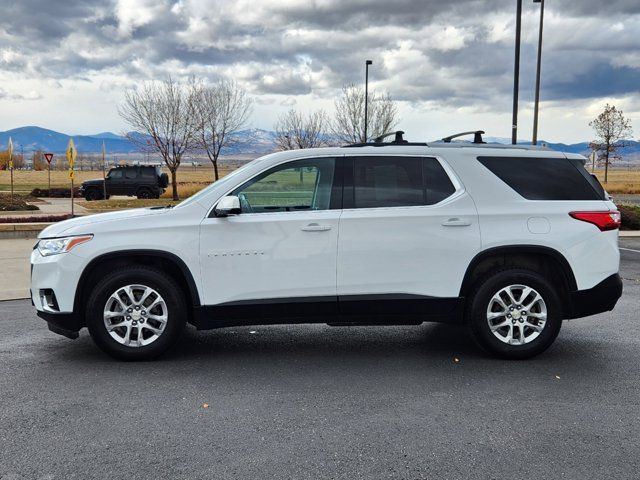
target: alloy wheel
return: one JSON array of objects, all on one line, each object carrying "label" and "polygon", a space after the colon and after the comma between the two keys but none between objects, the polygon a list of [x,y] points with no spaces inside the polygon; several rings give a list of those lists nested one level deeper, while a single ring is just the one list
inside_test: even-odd
[{"label": "alloy wheel", "polygon": [[104,324],[110,336],[120,344],[130,347],[141,347],[151,344],[161,336],[166,326],[168,318],[168,311],[166,303],[160,294],[149,286],[135,284],[122,287],[113,292],[106,302],[103,313]]},{"label": "alloy wheel", "polygon": [[487,308],[487,321],[493,335],[502,342],[512,345],[523,345],[534,341],[541,333],[545,327],[547,320],[547,306],[542,296],[534,289],[526,285],[515,284],[505,287],[498,291],[491,299]]}]

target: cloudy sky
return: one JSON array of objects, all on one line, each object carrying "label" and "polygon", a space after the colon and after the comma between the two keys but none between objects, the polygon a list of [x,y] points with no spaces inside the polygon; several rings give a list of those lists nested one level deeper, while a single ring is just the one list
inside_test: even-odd
[{"label": "cloudy sky", "polygon": [[[292,107],[301,110],[323,108],[330,112],[342,84],[364,81],[364,59],[371,59],[370,86],[388,92],[399,101],[402,128],[415,140],[433,139],[458,131],[482,128],[490,135],[510,137],[515,0],[54,0],[0,0],[3,21],[0,25],[0,131],[24,125],[37,125],[67,133],[87,134],[110,130],[118,133],[127,129],[116,112],[124,91],[146,80],[165,78],[169,74],[180,80],[195,75],[211,81],[223,76],[237,80],[256,101],[250,126],[271,129],[278,114]],[[588,123],[608,101],[622,108],[634,124],[636,137],[640,135],[640,0],[546,0],[540,137],[553,141],[578,142],[592,137]],[[524,0],[520,137],[530,138],[537,29],[538,4]]]}]

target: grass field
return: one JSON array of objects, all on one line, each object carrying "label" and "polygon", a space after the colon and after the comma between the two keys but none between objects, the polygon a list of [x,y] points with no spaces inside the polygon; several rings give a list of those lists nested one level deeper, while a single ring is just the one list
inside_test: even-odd
[{"label": "grass field", "polygon": [[610,170],[608,174],[608,182],[604,185],[604,171],[597,170],[596,175],[607,191],[611,194],[640,194],[640,170],[621,170]]},{"label": "grass field", "polygon": [[[209,167],[200,167],[196,170],[189,166],[185,165],[178,172],[178,187],[180,198],[185,198],[195,193],[210,184],[213,178],[213,170]],[[608,183],[604,185],[606,190],[612,194],[640,194],[640,170],[620,170],[610,170]],[[47,188],[47,171],[14,171],[14,190],[22,194],[27,193],[36,188]],[[68,187],[70,183],[66,171],[51,171],[51,187]],[[79,185],[83,181],[102,177],[102,171],[78,171],[75,175],[75,185]],[[10,173],[6,171],[0,171],[0,192],[10,192]],[[221,177],[227,174],[232,170],[228,167],[221,167],[220,171]],[[604,171],[596,171],[596,174],[602,183],[604,176]],[[171,198],[171,188],[168,188],[162,198]]]}]

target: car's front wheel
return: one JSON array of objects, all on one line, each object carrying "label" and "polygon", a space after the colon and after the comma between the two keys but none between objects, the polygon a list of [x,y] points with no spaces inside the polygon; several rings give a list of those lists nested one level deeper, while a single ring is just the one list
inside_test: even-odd
[{"label": "car's front wheel", "polygon": [[186,304],[182,291],[173,278],[152,267],[132,266],[113,271],[99,281],[89,296],[86,307],[86,322],[90,333],[96,344],[104,351],[114,357],[125,360],[145,360],[153,358],[165,352],[178,338],[186,322]]},{"label": "car's front wheel", "polygon": [[505,358],[519,359],[530,358],[543,352],[552,344],[560,331],[562,320],[561,306],[554,285],[539,273],[530,270],[513,268],[495,272],[479,282],[471,295],[467,319],[474,338],[483,349],[491,354]]},{"label": "car's front wheel", "polygon": [[99,190],[95,188],[91,188],[86,191],[85,195],[85,199],[88,201],[93,201],[102,199],[102,195]]}]

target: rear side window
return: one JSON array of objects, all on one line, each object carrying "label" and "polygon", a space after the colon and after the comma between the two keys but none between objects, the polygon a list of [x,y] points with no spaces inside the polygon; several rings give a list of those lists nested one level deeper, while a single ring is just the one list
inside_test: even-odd
[{"label": "rear side window", "polygon": [[138,170],[136,169],[126,169],[125,172],[125,178],[128,179],[136,179],[138,176]]},{"label": "rear side window", "polygon": [[603,187],[595,176],[589,173],[585,167],[583,162],[576,159],[569,160],[576,168],[579,172],[590,184],[594,188],[598,194],[601,199],[606,199],[606,193]]},{"label": "rear side window", "polygon": [[353,181],[353,208],[374,208],[431,205],[440,202],[455,192],[455,188],[440,163],[435,158],[409,157],[374,157],[353,157],[354,172]]},{"label": "rear side window", "polygon": [[588,175],[583,166],[574,164],[572,160],[557,158],[505,157],[477,157],[481,163],[510,187],[523,197],[530,200],[604,200],[604,193],[600,186],[600,190],[595,189],[592,183],[595,179],[588,179]]},{"label": "rear side window", "polygon": [[425,205],[422,175],[422,163],[420,158],[404,157],[356,157],[354,163],[354,200],[355,208],[368,208]]},{"label": "rear side window", "polygon": [[455,192],[455,188],[441,164],[435,158],[423,158],[423,172],[426,191],[426,196],[427,204],[434,204],[439,202],[450,196]]}]

